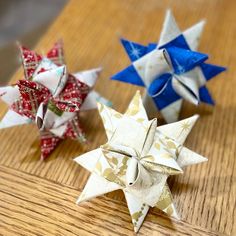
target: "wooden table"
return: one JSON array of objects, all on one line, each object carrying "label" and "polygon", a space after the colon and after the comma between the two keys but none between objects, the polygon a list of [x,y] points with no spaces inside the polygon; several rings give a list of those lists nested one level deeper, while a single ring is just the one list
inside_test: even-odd
[{"label": "wooden table", "polygon": [[[197,112],[202,116],[187,141],[186,146],[209,158],[208,163],[194,166],[186,169],[184,175],[170,179],[170,183],[176,205],[182,220],[178,221],[166,217],[156,209],[151,209],[144,222],[139,235],[236,235],[235,219],[236,177],[235,171],[236,165],[236,143],[235,139],[236,129],[236,68],[235,64],[236,58],[235,42],[236,34],[236,4],[234,0],[162,1],[155,0],[143,1],[111,0],[74,0],[69,2],[61,14],[48,31],[41,39],[36,48],[39,52],[47,50],[59,38],[63,38],[65,46],[67,64],[71,72],[101,66],[105,68],[95,88],[105,96],[112,100],[116,109],[123,112],[137,87],[109,80],[110,76],[128,65],[128,59],[119,42],[119,36],[123,36],[129,39],[142,43],[155,42],[159,37],[166,8],[171,7],[181,28],[185,29],[203,18],[207,18],[207,22],[200,46],[200,51],[207,53],[211,56],[210,62],[227,66],[230,70],[209,83],[209,88],[218,104],[213,109],[203,105],[198,107],[185,103],[181,117],[187,117]],[[111,193],[105,196],[94,199],[79,206],[74,203],[84,186],[89,173],[74,162],[73,158],[85,152],[93,149],[105,142],[105,134],[97,110],[82,115],[82,121],[90,143],[86,146],[82,146],[77,142],[69,140],[63,141],[50,157],[44,162],[39,161],[40,152],[36,126],[30,125],[0,130],[0,235],[6,235],[133,235],[131,220],[122,192]],[[12,82],[20,78],[23,71],[19,70],[12,79]],[[1,103],[1,116],[5,113],[6,107]]]}]

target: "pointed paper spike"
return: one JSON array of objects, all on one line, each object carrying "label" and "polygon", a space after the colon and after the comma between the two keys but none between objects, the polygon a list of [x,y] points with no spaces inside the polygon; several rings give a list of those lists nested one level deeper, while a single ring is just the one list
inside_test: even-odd
[{"label": "pointed paper spike", "polygon": [[137,43],[121,38],[120,40],[123,46],[131,61],[135,61],[146,54],[147,52],[147,47]]},{"label": "pointed paper spike", "polygon": [[215,103],[210,94],[206,86],[202,86],[199,90],[200,100],[201,101],[208,104],[213,105],[215,105]]},{"label": "pointed paper spike", "polygon": [[205,75],[206,80],[209,80],[216,76],[222,72],[226,70],[226,68],[224,67],[219,66],[210,64],[202,63],[200,67],[201,67],[204,77]]},{"label": "pointed paper spike", "polygon": [[95,84],[101,71],[102,71],[102,68],[96,68],[94,69],[83,71],[73,74],[76,78],[77,79],[88,85],[89,87],[93,87]]},{"label": "pointed paper spike", "polygon": [[57,41],[49,51],[48,51],[46,56],[56,64],[58,65],[62,65],[65,64],[64,57],[63,42],[61,39]]},{"label": "pointed paper spike", "polygon": [[41,160],[43,160],[51,154],[54,149],[55,149],[58,144],[60,140],[60,138],[53,135],[52,133],[48,132],[42,132],[40,133],[41,145]]},{"label": "pointed paper spike", "polygon": [[116,80],[132,84],[140,86],[144,86],[144,84],[141,78],[137,72],[134,66],[132,65],[129,66],[123,70],[119,72],[111,77],[112,80]]},{"label": "pointed paper spike", "polygon": [[83,154],[75,158],[74,161],[78,163],[80,165],[86,169],[91,172],[93,171],[95,167],[97,162],[102,154],[101,150],[102,149],[98,148]]},{"label": "pointed paper spike", "polygon": [[197,51],[199,43],[202,33],[205,24],[205,20],[203,20],[189,28],[185,31],[184,30],[183,35],[189,46],[191,50]]},{"label": "pointed paper spike", "polygon": [[106,133],[108,140],[109,140],[116,128],[120,118],[124,115],[107,106],[97,102],[98,110],[102,119],[103,123]]},{"label": "pointed paper spike", "polygon": [[150,207],[146,204],[139,201],[139,199],[135,198],[135,196],[126,191],[124,191],[125,196],[127,203],[127,204],[131,217],[134,228],[135,233],[137,233],[139,230],[144,220],[144,219],[148,212],[149,208]]},{"label": "pointed paper spike", "polygon": [[17,87],[18,86],[7,86],[3,87],[0,87],[0,96],[1,100],[3,100],[6,104],[10,105],[15,102],[15,100],[19,99],[20,95],[19,91]]},{"label": "pointed paper spike", "polygon": [[198,164],[204,162],[206,162],[208,159],[192,151],[185,147],[183,147],[180,152],[177,160],[178,164],[182,167],[183,167],[191,165]]},{"label": "pointed paper spike", "polygon": [[168,215],[173,217],[179,219],[179,217],[177,213],[176,209],[173,202],[173,198],[168,185],[166,183],[165,186],[164,185],[163,190],[158,202],[156,203],[155,207],[156,207],[167,214]]},{"label": "pointed paper spike", "polygon": [[177,37],[181,34],[181,32],[173,16],[171,11],[169,10],[167,10],[166,14],[165,19],[161,33],[160,39],[159,41],[158,48],[162,47],[163,46]]},{"label": "pointed paper spike", "polygon": [[33,51],[23,46],[19,45],[20,50],[21,54],[22,62],[24,70],[25,75],[25,79],[30,79],[34,72],[38,66],[42,59],[42,57],[40,55]]},{"label": "pointed paper spike", "polygon": [[190,70],[199,65],[207,59],[209,57],[205,54],[201,54],[203,53],[196,52],[189,50],[184,49],[175,47],[167,47],[166,50],[170,58],[173,69],[176,74],[181,74],[186,72]]},{"label": "pointed paper spike", "polygon": [[[95,174],[91,174],[83,191],[79,197],[76,203],[79,204],[84,201],[100,196],[101,196],[107,193],[120,189],[120,186],[115,184],[115,183],[107,181],[107,180]],[[96,186],[96,188],[93,187]]]},{"label": "pointed paper spike", "polygon": [[199,115],[195,115],[191,117],[177,122],[161,126],[157,127],[157,131],[159,131],[165,135],[172,138],[173,139],[180,144],[183,144],[185,141],[188,135],[199,117]]},{"label": "pointed paper spike", "polygon": [[0,129],[7,128],[20,125],[27,124],[31,122],[31,120],[29,118],[22,116],[15,112],[11,110],[9,110],[5,115],[0,122]]},{"label": "pointed paper spike", "polygon": [[147,114],[145,109],[143,105],[140,93],[140,91],[137,91],[135,95],[132,99],[125,113],[125,115],[130,116],[135,119],[139,120],[141,119],[148,120]]},{"label": "pointed paper spike", "polygon": [[116,190],[120,189],[120,186],[112,182],[108,181],[104,178],[99,176],[99,175],[92,173],[89,178],[83,190],[76,203],[78,204],[82,202],[105,194]]},{"label": "pointed paper spike", "polygon": [[173,204],[174,203],[170,204],[168,208],[164,209],[163,212],[164,212],[168,215],[178,220],[180,220],[180,218],[177,212],[175,205]]}]

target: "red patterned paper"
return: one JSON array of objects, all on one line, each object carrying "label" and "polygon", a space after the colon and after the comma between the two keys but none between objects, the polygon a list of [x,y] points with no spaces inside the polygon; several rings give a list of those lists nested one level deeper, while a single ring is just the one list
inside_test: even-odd
[{"label": "red patterned paper", "polygon": [[89,91],[89,86],[84,83],[83,83],[74,77],[74,76],[70,74],[69,73],[67,82],[64,88],[57,98],[54,99],[56,106],[61,110],[70,112],[74,112],[79,110]]},{"label": "red patterned paper", "polygon": [[33,120],[34,120],[40,103],[45,102],[50,98],[50,91],[44,86],[35,82],[27,80],[19,80],[17,83],[21,96],[20,99],[13,103],[11,107],[14,111],[21,115],[23,115]]},{"label": "red patterned paper", "polygon": [[[60,93],[54,97],[48,88],[41,84],[32,80],[33,74],[44,57],[33,51],[21,46],[21,51],[22,61],[25,73],[25,80],[19,80],[16,85],[18,86],[20,94],[20,98],[12,104],[11,109],[19,114],[27,117],[33,120],[36,120],[37,111],[41,103],[45,104],[45,107],[57,115],[61,115],[64,112],[69,112],[76,113],[72,119],[66,122],[66,128],[62,136],[59,137],[54,134],[45,128],[40,132],[41,148],[41,159],[45,159],[56,147],[61,139],[68,138],[79,140],[84,142],[85,140],[84,135],[79,123],[79,114],[78,112],[86,97],[89,92],[90,87],[73,76],[74,75],[69,74],[65,85]],[[64,54],[62,41],[58,41],[46,55],[46,57],[54,62],[58,66],[64,64]],[[47,71],[43,68],[41,68],[38,74]]]},{"label": "red patterned paper", "polygon": [[42,131],[44,132],[40,132],[41,150],[41,160],[43,160],[50,155],[50,153],[54,150],[61,139],[50,132],[46,131]]},{"label": "red patterned paper", "polygon": [[30,80],[35,70],[38,66],[42,59],[42,56],[38,55],[37,53],[26,48],[27,47],[20,46],[21,54],[22,58],[22,62],[25,74],[25,79]]},{"label": "red patterned paper", "polygon": [[68,122],[67,129],[64,135],[65,138],[70,138],[75,140],[79,140],[84,142],[85,140],[84,134],[82,129],[81,128],[79,123],[79,119],[78,115],[76,116],[72,120]]},{"label": "red patterned paper", "polygon": [[62,65],[65,64],[64,59],[64,55],[63,44],[62,40],[59,40],[59,41],[55,43],[53,47],[49,50],[47,54],[47,58],[54,62],[54,63],[58,65]]},{"label": "red patterned paper", "polygon": [[[25,74],[25,79],[30,80],[34,72],[42,60],[43,56],[38,54],[35,52],[23,46],[18,46],[20,47],[22,62]],[[46,55],[47,58],[51,60],[56,64],[59,65],[63,65],[64,63],[64,59],[63,44],[61,40],[57,42],[56,42],[52,48],[50,49]]]}]

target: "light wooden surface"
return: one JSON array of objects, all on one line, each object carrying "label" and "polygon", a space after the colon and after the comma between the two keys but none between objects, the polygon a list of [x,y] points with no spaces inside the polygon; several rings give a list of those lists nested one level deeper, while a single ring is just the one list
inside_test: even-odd
[{"label": "light wooden surface", "polygon": [[[185,103],[181,117],[185,118],[197,112],[201,117],[187,141],[186,146],[209,158],[208,163],[190,167],[186,169],[184,175],[170,179],[170,183],[176,205],[182,220],[178,222],[168,218],[155,209],[150,210],[138,235],[236,235],[235,217],[236,185],[235,163],[236,153],[236,99],[235,95],[236,81],[236,51],[235,47],[236,29],[236,2],[232,0],[204,0],[160,1],[156,0],[140,1],[116,0],[74,0],[69,2],[61,14],[40,41],[36,48],[39,52],[45,51],[59,38],[63,38],[65,46],[67,64],[71,72],[95,67],[104,66],[104,70],[95,88],[106,97],[112,100],[116,109],[123,112],[137,87],[108,80],[111,75],[128,65],[128,59],[118,40],[120,36],[142,43],[154,42],[158,40],[166,9],[171,7],[182,30],[203,18],[207,18],[207,24],[201,41],[200,50],[210,55],[210,62],[229,67],[228,72],[211,81],[208,86],[218,104],[213,109],[202,105],[198,107]],[[73,158],[84,152],[94,149],[105,142],[105,134],[97,110],[82,114],[82,121],[90,143],[84,147],[74,141],[68,140],[63,141],[50,157],[44,162],[39,161],[40,152],[36,126],[30,125],[1,130],[0,137],[0,235],[126,235],[134,235],[131,222],[122,192],[112,193],[85,203],[80,206],[75,205],[76,199],[85,184],[89,173],[73,162]],[[5,105],[0,103],[0,116],[5,113],[6,109]],[[20,78],[22,74],[21,70],[12,78],[12,82]]]}]

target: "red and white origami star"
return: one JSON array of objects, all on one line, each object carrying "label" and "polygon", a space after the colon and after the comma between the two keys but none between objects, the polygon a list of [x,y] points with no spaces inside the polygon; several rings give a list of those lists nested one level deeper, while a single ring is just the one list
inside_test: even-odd
[{"label": "red and white origami star", "polygon": [[35,121],[40,131],[41,147],[41,159],[45,159],[55,148],[61,139],[68,138],[85,141],[84,135],[79,123],[79,111],[96,108],[96,101],[102,99],[98,93],[92,90],[101,69],[94,69],[73,74],[68,73],[64,61],[63,46],[61,42],[57,42],[49,52],[44,57],[22,46],[20,48],[25,77],[24,79],[20,80],[14,85],[0,88],[1,99],[9,105],[9,110],[0,123],[0,128],[4,128],[28,123]]}]

